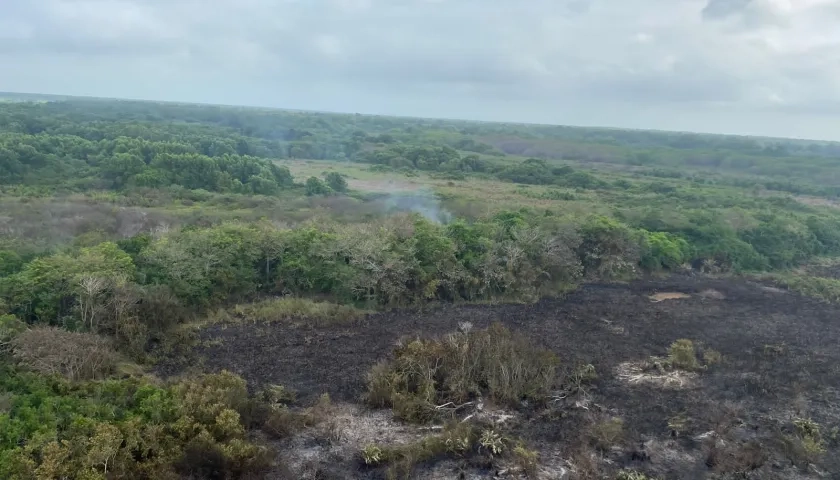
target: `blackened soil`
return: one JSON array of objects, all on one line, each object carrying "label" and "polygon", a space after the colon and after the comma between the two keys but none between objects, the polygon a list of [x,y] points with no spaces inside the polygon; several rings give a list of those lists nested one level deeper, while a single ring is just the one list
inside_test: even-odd
[{"label": "blackened soil", "polygon": [[[690,437],[713,430],[728,442],[754,442],[769,451],[780,452],[783,437],[790,438],[793,418],[813,418],[827,432],[840,421],[840,308],[738,279],[675,277],[663,280],[642,280],[620,285],[588,285],[561,299],[547,299],[531,305],[478,305],[445,307],[423,312],[398,311],[371,315],[360,325],[318,329],[294,327],[284,324],[213,326],[202,331],[203,346],[197,352],[201,368],[208,371],[229,370],[244,376],[250,385],[281,384],[296,389],[305,399],[326,392],[334,398],[355,402],[363,392],[365,374],[373,364],[388,357],[395,343],[401,338],[449,333],[456,329],[459,322],[468,321],[481,328],[497,320],[557,353],[567,366],[592,363],[600,376],[590,397],[592,407],[572,414],[532,414],[522,427],[524,436],[537,444],[552,445],[570,456],[582,438],[583,416],[609,415],[623,417],[628,433],[624,451],[611,453],[617,462],[668,478],[706,478],[713,470],[700,442]],[[665,355],[670,344],[681,337],[723,353],[724,362],[698,374],[696,381],[680,389],[667,389],[619,378],[614,372],[620,363]],[[811,467],[833,479],[831,472],[840,472],[836,445],[826,440],[830,453],[814,463],[794,466],[795,460],[775,452],[754,471],[739,478],[789,478],[792,470],[810,479]],[[691,435],[669,438],[668,418],[688,417]],[[664,292],[682,292],[691,297],[653,302],[648,296]],[[682,453],[653,451],[652,439],[677,446]]]}]

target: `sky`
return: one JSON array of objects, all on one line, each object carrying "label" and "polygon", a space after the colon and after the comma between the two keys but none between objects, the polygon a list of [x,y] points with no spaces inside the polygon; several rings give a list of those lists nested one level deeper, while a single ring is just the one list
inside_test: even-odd
[{"label": "sky", "polygon": [[342,112],[707,132],[840,140],[840,0],[0,0],[0,91],[43,93],[261,106]]}]

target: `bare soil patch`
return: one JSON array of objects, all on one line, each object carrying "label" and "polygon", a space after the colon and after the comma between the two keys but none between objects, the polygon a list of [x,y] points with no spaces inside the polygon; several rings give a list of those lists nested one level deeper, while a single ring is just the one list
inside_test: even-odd
[{"label": "bare soil patch", "polygon": [[[589,470],[612,476],[619,468],[633,468],[663,479],[745,478],[754,479],[822,478],[816,472],[840,472],[840,448],[829,432],[840,425],[840,324],[840,308],[791,293],[784,296],[743,280],[677,276],[663,280],[640,280],[624,285],[587,285],[561,299],[546,299],[531,305],[475,305],[443,307],[425,311],[397,311],[370,315],[356,325],[321,328],[294,327],[286,324],[219,326],[205,328],[192,368],[213,371],[228,369],[245,377],[251,385],[282,384],[298,390],[303,401],[310,401],[326,391],[336,400],[355,404],[363,392],[365,374],[376,362],[389,357],[396,341],[406,337],[425,337],[453,332],[466,320],[479,329],[498,321],[557,353],[567,368],[592,363],[599,377],[586,396],[530,410],[514,422],[517,434],[539,451],[542,464],[574,465],[577,478],[600,478],[586,474]],[[654,356],[664,356],[675,340],[684,338],[722,353],[722,362],[680,378],[679,388],[663,388],[663,384],[633,376],[632,365]],[[606,415],[624,419],[624,440],[608,452],[585,453],[587,425]],[[809,418],[821,426],[826,453],[804,460],[795,453],[795,419]],[[380,478],[381,473],[360,469],[357,459],[324,457],[331,473],[318,478]],[[457,478],[455,461],[421,467],[416,478]],[[683,292],[679,301],[651,301],[651,295],[663,292]],[[494,473],[470,470],[466,478],[493,478]],[[176,374],[183,369],[162,365],[162,374]],[[700,293],[714,290],[721,295],[713,301]],[[745,460],[753,450],[763,452],[758,460]],[[448,465],[448,470],[436,477],[426,476]]]},{"label": "bare soil patch", "polygon": [[671,300],[682,299],[690,298],[690,295],[684,293],[678,292],[659,292],[655,293],[649,297],[653,302],[659,302],[667,300]]}]

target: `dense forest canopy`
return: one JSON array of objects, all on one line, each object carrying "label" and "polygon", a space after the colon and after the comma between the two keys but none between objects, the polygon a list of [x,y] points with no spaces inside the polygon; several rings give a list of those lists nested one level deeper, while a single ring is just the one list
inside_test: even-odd
[{"label": "dense forest canopy", "polygon": [[[321,312],[328,300],[335,312],[423,305],[428,302],[529,301],[567,291],[584,281],[605,281],[666,272],[738,273],[792,269],[818,258],[840,256],[840,211],[833,202],[840,193],[840,144],[697,134],[456,121],[115,100],[12,96],[0,105],[0,403],[0,478],[172,478],[211,467],[237,478],[266,467],[265,449],[246,432],[291,418],[283,406],[265,404],[266,395],[250,395],[243,380],[226,372],[164,385],[119,370],[126,364],[152,365],[166,350],[183,347],[184,326],[243,303],[268,298],[293,299]],[[422,177],[430,187],[435,209],[449,209],[443,224],[438,216],[404,213],[391,215],[379,204],[393,192],[364,192],[365,179],[351,178],[347,171],[403,182]],[[318,160],[322,173],[293,177],[304,161]]]}]

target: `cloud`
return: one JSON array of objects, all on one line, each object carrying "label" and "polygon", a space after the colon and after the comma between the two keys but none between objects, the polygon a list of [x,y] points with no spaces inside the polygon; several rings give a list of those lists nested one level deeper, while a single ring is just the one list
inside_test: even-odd
[{"label": "cloud", "polygon": [[707,4],[703,9],[702,14],[705,19],[717,19],[726,17],[743,11],[753,0],[709,0]]},{"label": "cloud", "polygon": [[814,136],[839,135],[824,116],[840,112],[840,0],[636,0],[623,2],[600,0],[218,0],[211,3],[194,0],[3,0],[0,33],[0,89],[244,104],[396,114],[655,128],[681,128]]}]

